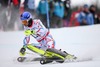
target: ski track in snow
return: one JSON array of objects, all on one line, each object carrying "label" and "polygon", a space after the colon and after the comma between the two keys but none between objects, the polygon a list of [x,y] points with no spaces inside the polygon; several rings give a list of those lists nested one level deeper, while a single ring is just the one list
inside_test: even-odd
[{"label": "ski track in snow", "polygon": [[[7,32],[0,32],[0,67],[32,67],[34,66],[41,67],[39,66],[44,67],[56,67],[54,66],[62,67],[60,66],[65,67],[100,67],[100,40],[99,42],[100,38],[100,25],[93,25],[89,26],[75,27],[66,28],[52,29],[50,30],[56,42],[56,47],[57,49],[61,49],[67,51],[67,52],[76,56],[80,59],[84,60],[85,59],[89,59],[89,58],[93,60],[89,61],[79,62],[63,63],[62,64],[60,63],[50,63],[45,65],[41,65],[39,62],[35,62],[21,63],[16,61],[16,58],[19,57],[19,51],[23,44],[22,42],[24,37],[24,35],[23,31]],[[33,55],[26,55],[28,56],[35,57],[39,56],[37,54],[33,53]],[[35,39],[33,37],[30,42],[32,42],[37,43]]]}]

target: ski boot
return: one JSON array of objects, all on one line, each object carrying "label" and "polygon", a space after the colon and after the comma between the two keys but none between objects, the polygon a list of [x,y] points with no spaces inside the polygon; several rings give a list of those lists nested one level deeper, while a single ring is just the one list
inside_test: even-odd
[{"label": "ski boot", "polygon": [[62,51],[60,48],[59,51],[61,51],[66,54],[66,57],[65,58],[70,61],[75,60],[78,58],[76,57],[75,56],[70,54],[65,51]]},{"label": "ski boot", "polygon": [[[44,56],[45,58],[46,56],[46,59],[48,62],[51,61],[49,62],[54,61],[61,63],[63,63],[65,60],[66,54],[63,52],[53,48],[49,48],[45,51]],[[44,60],[44,59],[43,58],[43,60]],[[43,62],[43,61],[42,60],[42,62]]]},{"label": "ski boot", "polygon": [[67,60],[72,61],[77,59],[77,57],[75,57],[75,56],[70,54],[65,51],[62,52],[66,53],[66,58]]}]

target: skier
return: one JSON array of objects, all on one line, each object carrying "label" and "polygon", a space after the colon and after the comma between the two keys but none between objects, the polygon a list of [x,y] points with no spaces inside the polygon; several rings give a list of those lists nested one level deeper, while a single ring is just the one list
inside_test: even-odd
[{"label": "skier", "polygon": [[23,54],[25,53],[27,46],[28,45],[30,40],[30,36],[34,37],[37,41],[39,44],[40,45],[36,45],[32,44],[38,48],[45,50],[48,48],[55,48],[55,42],[51,34],[50,33],[50,32],[42,23],[39,19],[32,19],[32,17],[31,13],[27,12],[23,12],[20,16],[20,18],[22,22],[22,23],[24,26],[24,34],[26,35],[23,41],[23,46],[20,50],[20,53]]},{"label": "skier", "polygon": [[[42,56],[41,60],[40,61],[41,64],[44,64],[49,63],[55,60],[57,62],[62,63],[66,60],[64,59],[73,59],[77,58],[73,55],[69,54],[65,51],[57,50],[55,47],[55,42],[53,38],[48,29],[46,29],[46,28],[39,19],[32,19],[32,17],[31,13],[27,12],[23,12],[20,16],[20,20],[21,18],[22,23],[24,26],[24,30],[25,30],[24,32],[26,36],[25,37],[23,41],[23,46],[20,50],[20,55],[24,56],[26,54],[25,50],[26,52],[26,48],[27,48],[32,51],[37,53],[41,56]],[[35,45],[34,43],[30,44],[29,45],[30,37],[30,36],[34,37],[37,41],[39,44],[40,45]],[[23,57],[19,57],[16,59],[20,62],[22,62],[26,59]],[[49,61],[50,60],[52,61]]]}]

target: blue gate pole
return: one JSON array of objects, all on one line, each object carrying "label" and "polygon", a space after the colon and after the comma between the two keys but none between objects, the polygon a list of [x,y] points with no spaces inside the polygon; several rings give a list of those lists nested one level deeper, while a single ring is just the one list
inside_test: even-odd
[{"label": "blue gate pole", "polygon": [[49,31],[50,25],[49,14],[48,3],[48,1],[46,0],[46,7],[47,19],[47,25]]}]

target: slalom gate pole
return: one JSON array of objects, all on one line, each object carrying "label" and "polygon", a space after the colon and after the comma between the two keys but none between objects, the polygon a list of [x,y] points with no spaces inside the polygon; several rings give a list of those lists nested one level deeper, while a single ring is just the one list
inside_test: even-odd
[{"label": "slalom gate pole", "polygon": [[48,6],[48,1],[46,0],[46,11],[47,15],[46,13],[47,17],[47,23],[48,31],[50,28],[50,24],[49,15],[48,11],[49,13]]}]

